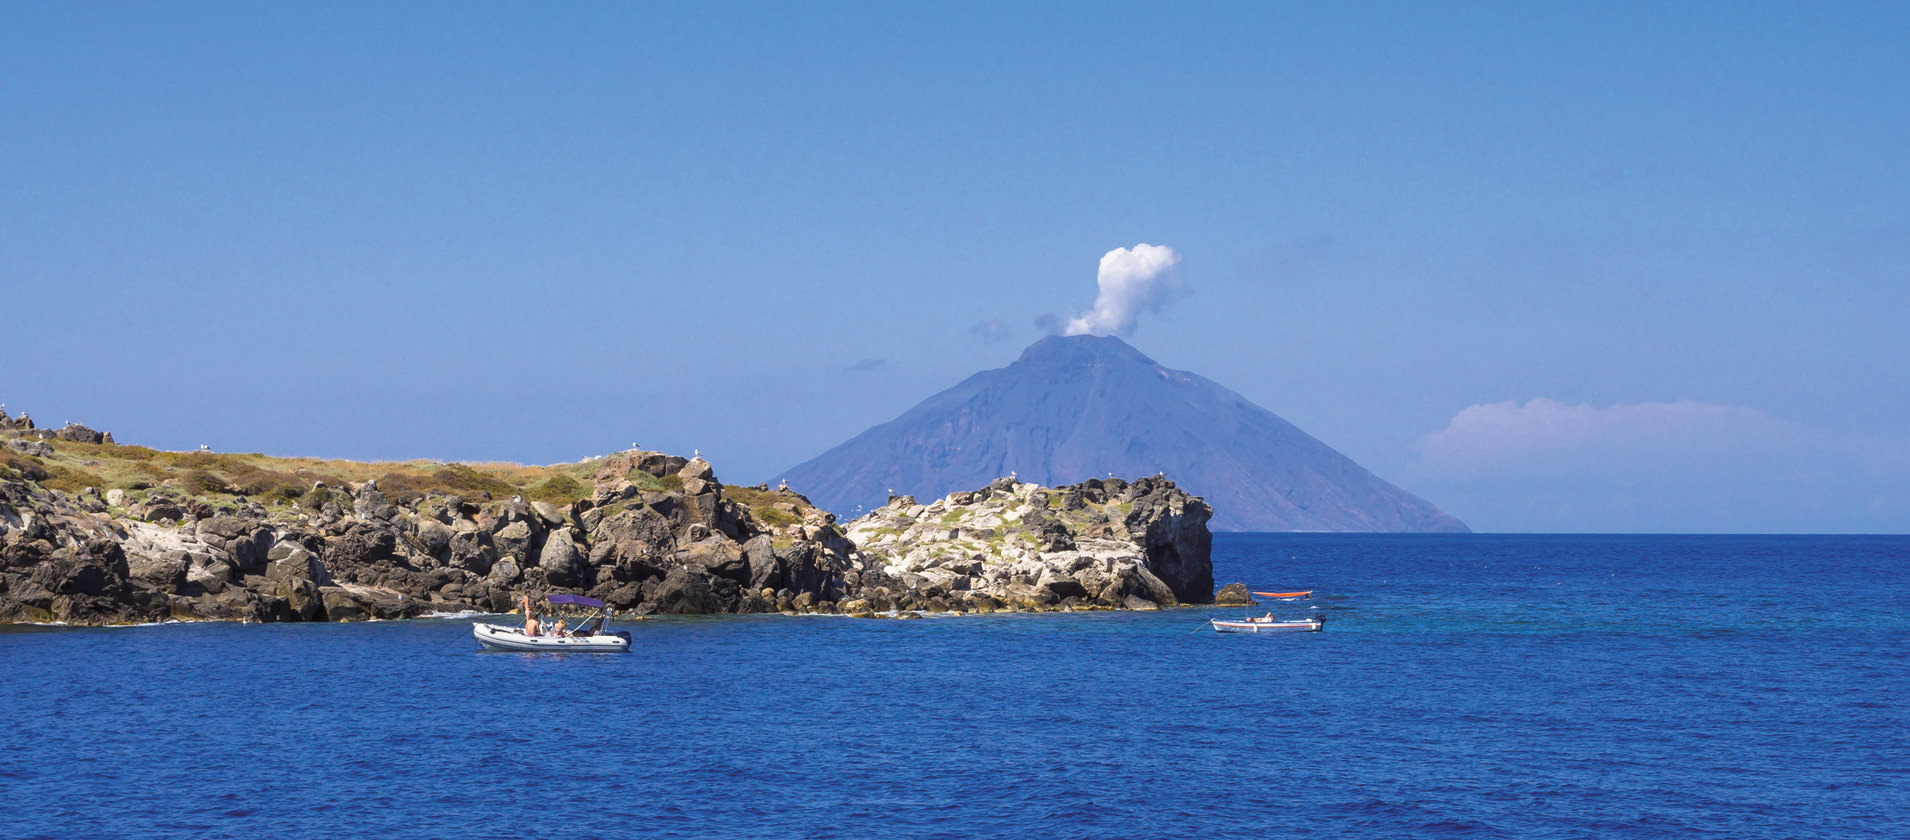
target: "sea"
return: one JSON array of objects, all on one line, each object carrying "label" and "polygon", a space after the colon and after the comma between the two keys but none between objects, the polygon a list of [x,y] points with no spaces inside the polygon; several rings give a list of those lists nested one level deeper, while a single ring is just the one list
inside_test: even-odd
[{"label": "sea", "polygon": [[470,633],[471,616],[338,625],[179,624],[118,628],[10,627],[0,631],[0,838],[692,838],[1910,838],[1910,536],[1217,535],[1215,579],[1268,590],[1313,590],[1313,598],[1258,607],[1279,616],[1325,615],[1324,632],[1218,635],[1205,622],[1240,608],[925,617],[921,621],[779,616],[678,617],[629,622],[630,654],[480,653]]}]

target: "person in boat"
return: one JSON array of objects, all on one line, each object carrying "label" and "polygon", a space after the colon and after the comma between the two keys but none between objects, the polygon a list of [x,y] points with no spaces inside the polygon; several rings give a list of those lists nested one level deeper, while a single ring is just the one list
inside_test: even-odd
[{"label": "person in boat", "polygon": [[530,594],[526,591],[522,597],[522,605],[525,618],[524,633],[528,636],[538,636],[540,628],[538,619],[532,609]]},{"label": "person in boat", "polygon": [[562,637],[566,636],[566,621],[561,617],[557,619],[553,628],[553,635],[556,637]]}]

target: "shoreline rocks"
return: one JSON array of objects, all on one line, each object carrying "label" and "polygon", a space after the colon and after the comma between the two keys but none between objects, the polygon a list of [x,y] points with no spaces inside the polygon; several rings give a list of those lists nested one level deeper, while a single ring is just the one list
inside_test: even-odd
[{"label": "shoreline rocks", "polygon": [[1154,609],[1212,599],[1211,534],[1205,529],[1212,510],[1165,479],[1156,477],[1133,481],[1093,479],[1066,487],[1046,488],[1004,477],[979,490],[957,492],[925,505],[904,495],[848,525],[848,534],[868,561],[862,576],[865,588],[893,598],[899,592],[926,598],[931,607],[1033,610],[1093,608]]},{"label": "shoreline rocks", "polygon": [[[373,480],[346,486],[316,482],[293,503],[208,494],[174,486],[65,493],[37,483],[60,466],[15,448],[0,478],[0,622],[141,623],[160,621],[342,621],[405,618],[436,612],[509,611],[519,592],[568,592],[600,598],[623,614],[818,612],[872,615],[906,611],[1149,609],[1211,600],[1210,508],[1163,478],[1095,481],[1047,489],[1008,478],[922,506],[906,496],[846,527],[788,489],[725,487],[707,461],[633,450],[585,462],[588,481],[569,504],[509,498],[471,498],[438,490],[392,493]],[[115,446],[108,435],[87,430],[49,441],[12,419],[0,436],[47,445]]]}]

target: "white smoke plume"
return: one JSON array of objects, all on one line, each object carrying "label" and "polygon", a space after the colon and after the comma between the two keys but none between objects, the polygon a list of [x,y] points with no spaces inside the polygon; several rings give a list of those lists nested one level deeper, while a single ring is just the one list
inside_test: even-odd
[{"label": "white smoke plume", "polygon": [[1115,248],[1101,258],[1098,276],[1099,291],[1093,310],[1069,320],[1062,332],[1067,335],[1083,334],[1125,336],[1132,334],[1140,314],[1159,310],[1169,299],[1173,288],[1168,278],[1168,271],[1180,261],[1180,256],[1173,248],[1142,243],[1131,248]]}]

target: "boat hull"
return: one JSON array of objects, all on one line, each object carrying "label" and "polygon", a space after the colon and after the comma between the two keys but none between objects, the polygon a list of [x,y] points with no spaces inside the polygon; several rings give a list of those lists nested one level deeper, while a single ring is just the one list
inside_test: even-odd
[{"label": "boat hull", "polygon": [[520,628],[478,623],[473,625],[473,634],[480,645],[489,650],[519,652],[552,652],[605,653],[628,652],[630,645],[627,635],[600,634],[589,636],[565,637],[526,636]]},{"label": "boat hull", "polygon": [[1301,632],[1317,632],[1323,629],[1324,619],[1314,619],[1283,621],[1257,621],[1210,619],[1215,631],[1225,633]]}]

